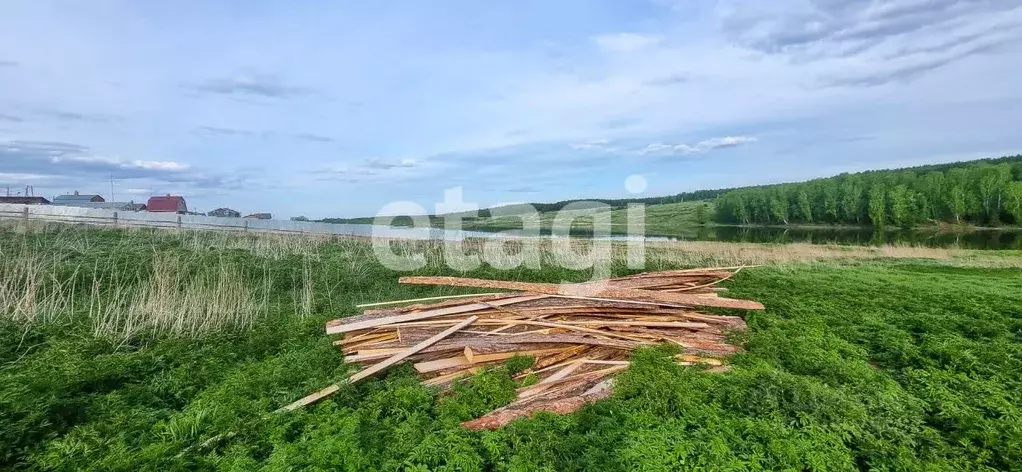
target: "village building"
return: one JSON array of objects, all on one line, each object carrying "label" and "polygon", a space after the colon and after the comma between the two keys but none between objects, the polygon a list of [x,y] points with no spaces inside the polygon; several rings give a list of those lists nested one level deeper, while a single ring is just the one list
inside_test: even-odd
[{"label": "village building", "polygon": [[241,213],[235,210],[228,208],[218,208],[214,210],[207,213],[207,216],[218,217],[237,218],[241,217]]},{"label": "village building", "polygon": [[31,205],[47,205],[52,203],[44,197],[34,196],[0,196],[0,203],[8,204]]},{"label": "village building", "polygon": [[150,197],[147,203],[147,212],[159,212],[184,214],[188,212],[186,201],[182,196],[173,196],[168,194],[164,196],[154,196]]},{"label": "village building", "polygon": [[53,205],[72,206],[80,206],[85,203],[96,203],[105,202],[105,199],[101,196],[97,194],[81,194],[75,190],[73,194],[59,195],[53,199]]}]

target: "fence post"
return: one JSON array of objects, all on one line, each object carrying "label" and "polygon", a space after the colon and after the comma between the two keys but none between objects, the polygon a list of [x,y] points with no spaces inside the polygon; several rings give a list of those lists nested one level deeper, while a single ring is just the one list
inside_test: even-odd
[{"label": "fence post", "polygon": [[244,223],[243,228],[244,226],[244,232],[248,232],[249,225],[249,221],[248,220],[244,220],[243,223]]},{"label": "fence post", "polygon": [[27,206],[25,206],[23,210],[23,219],[28,220],[29,218],[29,207]]},{"label": "fence post", "polygon": [[112,220],[113,218],[113,226],[116,227],[118,226],[118,212],[114,210]]},{"label": "fence post", "polygon": [[182,227],[182,219],[181,215],[178,215],[177,218],[177,228],[180,230]]}]

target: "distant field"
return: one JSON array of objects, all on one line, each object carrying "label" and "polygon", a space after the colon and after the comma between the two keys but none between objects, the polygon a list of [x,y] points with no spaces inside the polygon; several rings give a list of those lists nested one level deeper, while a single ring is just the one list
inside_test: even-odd
[{"label": "distant field", "polygon": [[[760,263],[727,282],[730,297],[758,299],[768,310],[745,315],[751,331],[738,340],[746,351],[732,358],[732,372],[710,376],[666,362],[652,352],[639,352],[631,369],[619,377],[614,397],[567,416],[540,415],[494,432],[465,432],[458,423],[506,403],[516,385],[504,367],[485,372],[444,394],[421,386],[409,366],[342,390],[316,407],[284,416],[269,412],[350,373],[321,327],[326,320],[354,313],[358,303],[468,292],[459,288],[397,285],[398,273],[378,264],[367,241],[353,239],[158,230],[97,229],[77,226],[0,223],[0,470],[133,471],[196,470],[422,470],[569,471],[596,470],[1016,470],[1022,468],[1022,319],[1022,251],[976,251],[895,246],[863,247],[665,241],[647,244],[647,269]],[[429,265],[416,273],[555,282],[586,279],[587,272],[556,268],[545,251],[543,268],[500,271],[487,266],[463,274],[443,267],[442,243],[421,241],[400,244],[426,251]],[[478,252],[484,242],[471,240],[465,249]],[[632,273],[618,260],[614,273]]]},{"label": "distant field", "polygon": [[[684,202],[667,204],[644,206],[644,220],[634,220],[644,222],[647,233],[677,232],[684,228],[688,228],[709,222],[712,216],[713,208],[712,204],[707,202]],[[591,210],[563,210],[558,212],[544,212],[526,221],[533,225],[537,220],[542,231],[548,232],[553,229],[568,230],[567,221],[574,229],[592,228],[592,217],[587,216]],[[521,219],[514,217],[491,217],[468,220],[463,229],[476,230],[490,230],[521,229],[523,225]],[[610,210],[611,232],[624,234],[628,231],[628,208],[615,208]],[[696,216],[698,206],[703,206],[705,219],[700,222]]]},{"label": "distant field", "polygon": [[[556,229],[562,231],[569,229],[566,222],[570,221],[572,232],[592,231],[592,217],[586,216],[590,210],[561,210],[541,212],[526,216],[521,215],[497,217],[486,216],[478,217],[463,217],[462,222],[462,230],[486,231],[523,230],[523,219],[528,225],[538,224],[543,233],[547,234]],[[650,235],[681,236],[692,234],[699,225],[712,224],[714,208],[713,203],[700,201],[645,205],[645,232]],[[610,209],[611,231],[615,234],[626,234],[628,230],[628,212],[625,207]],[[373,218],[332,219],[332,222],[352,224],[373,224]],[[441,216],[430,217],[430,224],[437,228],[445,228],[445,219]],[[412,226],[411,218],[401,217],[393,221],[394,226]],[[703,219],[698,218],[698,207],[703,207]],[[555,220],[560,223],[555,226]]]}]

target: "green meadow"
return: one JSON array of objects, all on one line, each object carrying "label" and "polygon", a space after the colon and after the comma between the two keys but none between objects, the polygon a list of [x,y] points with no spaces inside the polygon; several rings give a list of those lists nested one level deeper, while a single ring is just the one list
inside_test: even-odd
[{"label": "green meadow", "polygon": [[[397,285],[400,273],[379,265],[367,240],[311,237],[115,229],[0,223],[0,470],[170,471],[174,470],[643,471],[710,470],[1019,470],[1022,460],[1022,252],[921,248],[663,242],[646,247],[647,270],[719,265],[758,264],[726,282],[731,297],[759,299],[768,309],[744,314],[750,330],[734,340],[744,346],[727,374],[710,374],[671,363],[660,348],[637,352],[632,367],[618,377],[613,397],[566,416],[540,414],[493,432],[464,431],[458,424],[511,401],[516,385],[511,375],[528,364],[520,359],[480,374],[445,392],[421,386],[408,365],[352,386],[309,409],[277,416],[273,410],[351,373],[323,331],[324,321],[356,313],[358,303],[469,292],[463,289]],[[425,252],[428,264],[414,273],[553,282],[586,280],[590,273],[556,268],[547,252],[540,269],[499,270],[486,266],[460,274],[445,267],[438,242],[407,242],[400,245]],[[612,268],[616,275],[630,272],[620,260]]]}]

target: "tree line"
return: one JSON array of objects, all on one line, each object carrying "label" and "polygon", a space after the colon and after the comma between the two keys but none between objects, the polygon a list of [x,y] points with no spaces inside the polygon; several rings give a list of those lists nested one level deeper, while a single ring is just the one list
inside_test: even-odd
[{"label": "tree line", "polygon": [[[711,200],[734,189],[707,189],[680,193],[673,195],[655,197],[612,199],[599,199],[601,198],[567,200],[551,203],[530,203],[531,206],[541,213],[559,211],[569,204],[580,202],[594,202],[607,205],[613,208],[623,208],[632,203],[640,203],[648,205],[665,204],[693,201]],[[484,209],[479,211],[481,217],[489,216],[489,209]]]},{"label": "tree line", "polygon": [[976,161],[846,174],[803,182],[742,188],[727,192],[717,197],[715,218],[719,223],[788,225],[793,224],[835,224],[909,227],[944,222],[990,226],[1022,223],[1022,155]]}]

